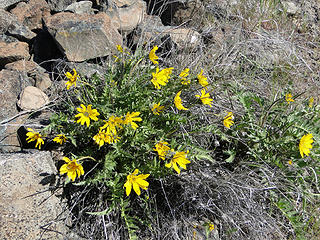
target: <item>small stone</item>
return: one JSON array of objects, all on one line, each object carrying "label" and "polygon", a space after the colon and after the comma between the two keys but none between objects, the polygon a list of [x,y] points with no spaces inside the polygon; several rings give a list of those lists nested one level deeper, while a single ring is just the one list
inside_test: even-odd
[{"label": "small stone", "polygon": [[93,12],[92,6],[92,2],[90,1],[80,1],[82,2],[77,2],[73,3],[70,5],[64,10],[69,11],[70,11],[74,13],[81,14],[85,13],[92,14]]},{"label": "small stone", "polygon": [[298,13],[299,11],[299,9],[294,2],[289,1],[285,1],[281,3],[283,4],[285,10],[288,15],[294,15]]},{"label": "small stone", "polygon": [[48,73],[43,73],[35,72],[30,75],[35,81],[35,86],[41,90],[44,91],[51,87],[52,83],[51,79],[50,78]]},{"label": "small stone", "polygon": [[16,42],[8,43],[0,42],[0,67],[2,67],[7,64],[13,62],[23,59],[29,59],[30,57],[29,51],[29,47],[27,43],[23,42]]},{"label": "small stone", "polygon": [[189,47],[194,48],[200,43],[201,37],[199,33],[193,30],[185,28],[175,28],[165,32],[168,33],[170,36],[172,41],[176,44],[179,49],[181,49],[185,47]]},{"label": "small stone", "polygon": [[29,73],[33,71],[37,70],[37,68],[40,68],[45,72],[45,69],[41,68],[40,66],[36,63],[32,61],[24,60],[20,60],[18,61],[6,64],[5,67],[5,69],[18,71],[21,72]]},{"label": "small stone", "polygon": [[48,4],[49,5],[51,10],[58,12],[64,11],[69,5],[77,1],[75,0],[47,0]]},{"label": "small stone", "polygon": [[49,99],[47,95],[42,91],[39,88],[31,86],[28,86],[22,91],[20,95],[20,99],[18,100],[17,105],[23,110],[37,110],[49,103]]}]

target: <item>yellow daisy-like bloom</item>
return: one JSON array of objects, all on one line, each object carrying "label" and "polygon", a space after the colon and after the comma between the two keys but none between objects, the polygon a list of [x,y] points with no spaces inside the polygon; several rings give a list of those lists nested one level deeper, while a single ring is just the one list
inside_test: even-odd
[{"label": "yellow daisy-like bloom", "polygon": [[95,109],[92,109],[92,105],[90,103],[86,108],[85,105],[81,104],[81,108],[77,108],[77,111],[81,112],[80,113],[74,116],[77,118],[79,117],[79,120],[78,118],[77,123],[79,123],[82,125],[84,125],[85,122],[88,128],[89,126],[90,122],[90,118],[91,119],[95,121],[99,120],[98,119],[97,116],[101,114]]},{"label": "yellow daisy-like bloom", "polygon": [[200,85],[205,88],[210,84],[208,82],[207,79],[208,78],[203,75],[203,70],[202,68],[200,72],[197,76],[198,80]]},{"label": "yellow daisy-like bloom", "polygon": [[168,79],[169,79],[173,69],[175,68],[171,67],[173,68],[167,68],[160,71],[159,70],[158,66],[155,73],[152,73],[152,79],[150,80],[154,85],[156,89],[161,89],[160,85],[164,86],[168,83]]},{"label": "yellow daisy-like bloom", "polygon": [[[185,152],[176,152],[173,157],[171,161],[168,163],[164,165],[168,168],[174,167],[172,168],[179,174],[180,174],[180,170],[177,164],[179,164],[179,166],[186,170],[186,164],[188,164],[191,162],[187,159],[186,155],[190,152],[189,151]],[[173,148],[171,151],[174,152]]]},{"label": "yellow daisy-like bloom", "polygon": [[158,155],[160,159],[165,160],[165,158],[167,154],[170,150],[170,147],[168,146],[168,142],[165,142],[161,141],[156,144],[154,149],[152,150],[157,151]]},{"label": "yellow daisy-like bloom", "polygon": [[135,169],[133,173],[128,175],[126,183],[125,182],[124,186],[126,189],[126,195],[129,196],[133,186],[133,188],[137,195],[140,195],[141,193],[140,188],[147,190],[149,183],[146,181],[144,180],[151,174],[144,174],[136,175],[140,172],[139,171],[138,169]]},{"label": "yellow daisy-like bloom", "polygon": [[212,231],[213,231],[215,227],[214,228],[214,224],[210,223],[209,224],[209,230]]},{"label": "yellow daisy-like bloom", "polygon": [[292,160],[288,160],[288,164],[291,165],[293,164],[293,161]]},{"label": "yellow daisy-like bloom", "polygon": [[234,123],[233,118],[234,120],[234,116],[232,112],[229,112],[225,118],[224,117],[223,123],[226,128],[230,128]]},{"label": "yellow daisy-like bloom", "polygon": [[138,128],[138,126],[135,122],[135,121],[139,121],[139,122],[143,120],[139,117],[138,117],[140,114],[140,112],[131,112],[133,113],[128,112],[125,117],[125,120],[122,122],[127,125],[128,124],[132,125],[131,126],[134,130]]},{"label": "yellow daisy-like bloom", "polygon": [[303,159],[305,153],[306,156],[309,156],[310,150],[311,148],[312,150],[313,136],[312,134],[306,134],[308,135],[304,135],[301,139],[299,144],[299,148],[300,154]]},{"label": "yellow daisy-like bloom", "polygon": [[42,138],[41,134],[39,132],[35,132],[33,129],[29,128],[26,129],[29,131],[26,135],[28,138],[25,139],[29,142],[27,143],[29,143],[33,141],[36,141],[36,143],[35,147],[39,146],[39,149],[41,149],[41,145],[44,144],[44,140]]},{"label": "yellow daisy-like bloom", "polygon": [[210,94],[205,92],[205,89],[202,89],[201,92],[201,96],[199,95],[194,95],[198,98],[200,98],[200,100],[201,100],[203,104],[208,105],[211,107],[213,106],[211,105],[213,100],[214,99],[210,98]]},{"label": "yellow daisy-like bloom", "polygon": [[123,53],[123,49],[121,45],[116,45],[117,49],[120,53]]},{"label": "yellow daisy-like bloom", "polygon": [[106,141],[106,140],[108,136],[108,135],[105,130],[100,129],[99,131],[100,132],[96,134],[93,138],[93,139],[99,146],[99,147],[103,146]]},{"label": "yellow daisy-like bloom", "polygon": [[294,99],[292,99],[293,95],[292,97],[291,93],[287,93],[285,96],[285,98],[288,104],[290,104],[290,102],[294,102]]},{"label": "yellow daisy-like bloom", "polygon": [[101,129],[109,128],[113,134],[117,134],[117,128],[123,129],[122,124],[124,124],[124,122],[122,118],[123,117],[119,117],[111,116],[108,121],[105,121],[105,125],[100,128]]},{"label": "yellow daisy-like bloom", "polygon": [[156,115],[160,115],[161,111],[162,112],[164,108],[164,106],[160,106],[160,101],[158,104],[154,104],[151,110],[152,110],[153,114]]},{"label": "yellow daisy-like bloom", "polygon": [[313,107],[314,99],[312,96],[309,100],[309,106],[308,104],[309,108],[312,108]]},{"label": "yellow daisy-like bloom", "polygon": [[188,110],[188,108],[185,108],[182,104],[182,100],[180,96],[181,95],[181,91],[179,91],[176,95],[174,99],[174,103],[177,109],[180,110]]},{"label": "yellow daisy-like bloom", "polygon": [[62,144],[66,142],[67,139],[65,135],[63,134],[58,134],[53,140],[53,141],[62,145]]},{"label": "yellow daisy-like bloom", "polygon": [[158,61],[155,61],[159,59],[159,57],[154,53],[158,50],[158,46],[154,46],[152,50],[151,50],[149,54],[149,58],[153,63],[154,64],[158,64]]},{"label": "yellow daisy-like bloom", "polygon": [[179,75],[179,76],[181,80],[181,84],[186,85],[187,85],[191,83],[190,79],[187,79],[187,77],[189,74],[189,68],[187,68],[183,70]]},{"label": "yellow daisy-like bloom", "polygon": [[84,175],[84,171],[82,165],[77,163],[76,159],[73,159],[72,161],[68,158],[67,157],[63,157],[63,159],[66,163],[62,165],[59,171],[61,176],[62,175],[66,173],[67,173],[68,178],[74,181],[77,176],[79,177],[82,175]]},{"label": "yellow daisy-like bloom", "polygon": [[69,72],[65,73],[65,75],[69,80],[65,83],[67,86],[67,90],[69,90],[72,85],[76,86],[76,83],[77,79],[79,76],[76,71],[77,70],[73,69],[74,74],[73,75]]}]

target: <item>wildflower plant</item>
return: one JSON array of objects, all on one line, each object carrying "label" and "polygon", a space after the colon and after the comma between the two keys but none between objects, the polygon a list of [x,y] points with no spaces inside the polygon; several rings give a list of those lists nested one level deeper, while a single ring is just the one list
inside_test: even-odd
[{"label": "wildflower plant", "polygon": [[[187,90],[191,92],[205,85],[207,91],[209,91],[207,78],[202,77],[201,84],[197,81],[196,69],[193,74],[191,69],[175,70],[174,66],[159,66],[157,60],[156,47],[151,50],[148,56],[138,51],[135,55],[130,54],[118,45],[119,56],[116,56],[117,61],[111,61],[105,78],[94,76],[89,79],[82,78],[75,88],[66,90],[69,96],[67,100],[57,104],[58,113],[51,118],[51,122],[45,131],[51,131],[55,142],[62,144],[65,150],[64,164],[60,168],[60,175],[67,174],[67,179],[82,185],[94,186],[101,183],[108,189],[111,209],[107,211],[121,211],[128,228],[128,235],[134,235],[134,231],[130,227],[132,223],[127,213],[130,203],[152,191],[155,182],[164,177],[173,175],[180,176],[187,173],[192,166],[193,160],[197,158],[201,147],[195,147],[190,138],[186,138],[181,128],[191,119],[196,119],[197,115],[188,110],[194,107],[213,104],[209,94],[203,90],[198,100],[194,93],[186,94]],[[68,142],[59,135],[62,131],[68,138]],[[72,161],[67,157],[73,157]],[[79,159],[87,158],[85,161]]]}]

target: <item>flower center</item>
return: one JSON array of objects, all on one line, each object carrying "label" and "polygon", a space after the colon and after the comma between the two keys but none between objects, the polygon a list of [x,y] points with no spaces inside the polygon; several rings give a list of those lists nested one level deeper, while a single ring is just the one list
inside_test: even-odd
[{"label": "flower center", "polygon": [[75,162],[70,162],[67,167],[69,170],[73,170],[77,169],[77,166]]},{"label": "flower center", "polygon": [[89,117],[89,113],[86,111],[82,114],[86,117]]}]

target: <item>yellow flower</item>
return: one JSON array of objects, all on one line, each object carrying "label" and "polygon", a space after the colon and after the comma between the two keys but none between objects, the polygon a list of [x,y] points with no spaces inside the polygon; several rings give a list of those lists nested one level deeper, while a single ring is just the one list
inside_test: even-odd
[{"label": "yellow flower", "polygon": [[99,120],[98,119],[97,116],[100,115],[98,111],[95,109],[91,109],[92,105],[91,104],[86,107],[84,106],[86,105],[81,104],[81,107],[83,108],[77,108],[77,112],[78,110],[80,113],[74,116],[77,118],[78,117],[80,118],[77,121],[78,124],[80,122],[81,125],[84,125],[85,122],[88,128],[89,126],[90,122],[90,118],[91,119],[95,121]]},{"label": "yellow flower", "polygon": [[140,188],[147,190],[149,183],[146,181],[144,180],[151,174],[143,174],[137,175],[139,171],[138,169],[135,169],[133,173],[128,175],[127,178],[127,180],[124,186],[126,189],[126,195],[129,196],[133,186],[133,188],[137,195],[140,195],[141,193]]},{"label": "yellow flower", "polygon": [[159,59],[159,57],[154,53],[158,50],[158,46],[154,46],[152,50],[151,50],[149,54],[149,58],[154,64],[158,64],[158,61],[155,61]]},{"label": "yellow flower", "polygon": [[77,79],[79,76],[76,71],[77,70],[73,69],[74,74],[73,75],[69,72],[68,72],[65,74],[66,76],[69,80],[65,83],[67,86],[67,90],[69,90],[72,85],[76,86],[76,83]]},{"label": "yellow flower", "polygon": [[105,130],[100,129],[99,131],[100,132],[96,134],[93,138],[93,139],[99,146],[99,147],[103,146],[106,141],[107,136],[107,132],[106,134]]},{"label": "yellow flower", "polygon": [[63,134],[58,134],[53,140],[53,141],[62,145],[65,141],[66,143],[66,139],[67,139],[65,135]]},{"label": "yellow flower", "polygon": [[292,160],[289,160],[288,163],[290,165],[294,164],[293,163]]},{"label": "yellow flower", "polygon": [[[165,165],[168,168],[174,167],[173,168],[179,175],[180,173],[180,169],[177,164],[181,165],[179,166],[186,170],[187,169],[186,164],[188,164],[191,162],[187,159],[186,155],[189,153],[189,149],[187,152],[176,152],[170,162]],[[175,152],[173,151],[175,150],[171,149],[172,152]]]},{"label": "yellow flower", "polygon": [[100,128],[101,129],[109,128],[113,134],[117,134],[117,128],[123,129],[122,125],[124,122],[122,118],[123,117],[119,117],[111,116],[108,121],[105,121],[105,125]]},{"label": "yellow flower", "polygon": [[[172,168],[179,174],[180,174],[180,170],[177,164],[181,165],[179,166],[186,170],[186,164],[188,164],[191,162],[187,159],[186,154],[190,153],[189,152],[189,151],[185,152],[176,152],[173,157],[171,161],[168,163],[164,165],[168,168],[174,167]],[[171,151],[174,152],[173,148]]]},{"label": "yellow flower", "polygon": [[215,227],[214,228],[214,224],[210,223],[209,224],[209,230],[212,231],[213,231]]},{"label": "yellow flower", "polygon": [[294,97],[290,94],[292,93],[287,93],[285,96],[285,98],[288,104],[290,104],[290,102],[294,102],[295,101],[291,98]]},{"label": "yellow flower", "polygon": [[82,165],[77,163],[76,159],[73,159],[72,161],[68,158],[67,157],[63,157],[63,159],[66,163],[62,165],[59,171],[60,171],[60,175],[67,173],[68,178],[74,181],[77,176],[79,177],[82,175],[84,175],[84,171]]},{"label": "yellow flower", "polygon": [[161,141],[156,144],[154,149],[153,150],[158,152],[159,158],[163,160],[164,160],[168,152],[169,150],[170,152],[170,148],[168,145],[167,147],[168,143],[169,142],[165,142]]},{"label": "yellow flower", "polygon": [[211,103],[213,100],[214,99],[210,98],[210,94],[205,92],[205,89],[202,89],[201,92],[201,96],[199,95],[194,95],[198,98],[200,98],[200,100],[201,100],[203,104],[210,105],[208,106],[212,107]]},{"label": "yellow flower", "polygon": [[182,100],[180,96],[181,95],[181,91],[179,91],[176,95],[174,99],[174,103],[177,109],[180,110],[189,110],[182,105]]},{"label": "yellow flower", "polygon": [[187,77],[189,74],[189,68],[187,68],[183,70],[179,75],[179,76],[181,79],[181,84],[186,85],[190,84],[191,80],[190,82],[190,79],[187,79]]},{"label": "yellow flower", "polygon": [[29,143],[33,141],[37,141],[36,142],[35,148],[36,147],[39,145],[39,149],[41,149],[41,145],[44,144],[44,140],[40,137],[42,137],[40,133],[39,132],[35,132],[33,129],[29,128],[26,129],[29,131],[26,135],[28,138],[25,139],[29,142],[27,143]]},{"label": "yellow flower", "polygon": [[309,108],[312,108],[313,107],[314,99],[312,96],[309,100]]},{"label": "yellow flower", "polygon": [[312,150],[313,136],[312,134],[306,134],[308,135],[304,135],[301,139],[299,145],[299,150],[302,158],[304,157],[304,153],[306,156],[309,156],[310,150],[311,148]]},{"label": "yellow flower", "polygon": [[234,120],[234,116],[232,112],[229,112],[225,118],[224,117],[223,123],[226,128],[230,128],[234,123],[233,118]]},{"label": "yellow flower", "polygon": [[160,115],[161,111],[162,112],[164,108],[164,106],[160,106],[160,101],[158,104],[154,104],[151,110],[152,110],[153,114],[156,115]]},{"label": "yellow flower", "polygon": [[116,45],[117,49],[120,53],[123,53],[123,49],[121,45]]},{"label": "yellow flower", "polygon": [[161,89],[160,85],[165,86],[168,82],[169,77],[170,79],[170,74],[173,72],[171,71],[175,68],[167,68],[160,71],[159,70],[158,66],[155,73],[152,73],[152,79],[150,80],[154,85],[156,89]]},{"label": "yellow flower", "polygon": [[134,130],[138,128],[138,125],[133,121],[139,121],[139,122],[143,120],[139,117],[138,117],[140,114],[140,112],[134,112],[130,113],[128,112],[125,117],[125,119],[123,123],[126,124],[130,124],[131,126]]},{"label": "yellow flower", "polygon": [[200,72],[197,76],[198,80],[200,85],[205,88],[210,84],[207,82],[207,77],[203,76],[203,70],[202,68]]}]

